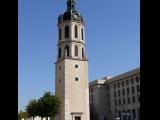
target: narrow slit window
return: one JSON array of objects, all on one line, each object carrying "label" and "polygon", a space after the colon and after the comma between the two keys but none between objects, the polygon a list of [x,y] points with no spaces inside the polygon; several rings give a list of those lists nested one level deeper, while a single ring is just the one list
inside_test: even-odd
[{"label": "narrow slit window", "polygon": [[83,36],[84,38],[83,33],[83,29],[81,29],[81,36],[83,41]]},{"label": "narrow slit window", "polygon": [[78,47],[79,46],[75,45],[75,56],[78,56]]},{"label": "narrow slit window", "polygon": [[61,58],[61,48],[59,48],[58,57]]},{"label": "narrow slit window", "polygon": [[69,57],[69,46],[67,44],[65,47],[65,56],[68,57]]},{"label": "narrow slit window", "polygon": [[59,40],[61,40],[61,34],[62,32],[60,27],[59,32]]},{"label": "narrow slit window", "polygon": [[75,28],[75,38],[78,38],[78,29],[76,25]]},{"label": "narrow slit window", "polygon": [[65,38],[69,38],[69,26],[66,26],[65,29]]}]

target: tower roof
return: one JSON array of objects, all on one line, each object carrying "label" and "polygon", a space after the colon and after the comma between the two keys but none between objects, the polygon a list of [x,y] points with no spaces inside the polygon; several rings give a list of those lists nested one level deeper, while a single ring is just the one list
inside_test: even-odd
[{"label": "tower roof", "polygon": [[58,23],[62,22],[63,21],[72,20],[79,21],[83,22],[83,18],[80,14],[76,9],[75,7],[76,3],[75,0],[67,0],[67,9],[63,14],[59,15],[58,19]]}]

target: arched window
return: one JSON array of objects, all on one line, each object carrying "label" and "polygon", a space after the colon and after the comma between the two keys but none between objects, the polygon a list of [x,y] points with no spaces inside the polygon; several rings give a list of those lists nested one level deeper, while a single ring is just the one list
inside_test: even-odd
[{"label": "arched window", "polygon": [[83,28],[81,28],[81,37],[83,41],[83,36],[84,38],[83,33]]},{"label": "arched window", "polygon": [[65,38],[68,38],[69,36],[69,26],[65,26]]},{"label": "arched window", "polygon": [[84,49],[82,47],[82,58],[84,58]]},{"label": "arched window", "polygon": [[65,56],[69,57],[69,46],[67,44],[65,47]]},{"label": "arched window", "polygon": [[78,56],[78,47],[79,46],[75,45],[75,56]]},{"label": "arched window", "polygon": [[59,48],[58,55],[59,58],[61,58],[61,48]]},{"label": "arched window", "polygon": [[61,32],[62,32],[60,27],[59,30],[59,40],[61,40]]},{"label": "arched window", "polygon": [[78,29],[76,25],[75,26],[75,38],[78,38]]}]

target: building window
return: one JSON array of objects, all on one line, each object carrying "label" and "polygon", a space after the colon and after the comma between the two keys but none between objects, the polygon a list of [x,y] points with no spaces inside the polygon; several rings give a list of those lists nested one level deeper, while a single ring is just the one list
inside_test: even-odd
[{"label": "building window", "polygon": [[115,107],[115,113],[117,113],[117,109]]},{"label": "building window", "polygon": [[136,80],[137,84],[139,81],[139,77],[137,75]]},{"label": "building window", "polygon": [[125,90],[123,88],[122,91],[123,97],[125,94]]},{"label": "building window", "polygon": [[107,86],[107,91],[111,90],[110,89],[110,86]]},{"label": "building window", "polygon": [[118,111],[118,116],[120,119],[121,120],[121,111]]},{"label": "building window", "polygon": [[120,96],[120,90],[118,90],[118,96]]},{"label": "building window", "polygon": [[82,58],[84,58],[84,49],[82,47]]},{"label": "building window", "polygon": [[123,120],[126,120],[126,112],[127,111],[123,110]]},{"label": "building window", "polygon": [[137,92],[140,92],[140,85],[137,85]]},{"label": "building window", "polygon": [[134,92],[134,85],[132,88],[132,95]]},{"label": "building window", "polygon": [[79,81],[79,78],[77,77],[75,77],[75,81]]},{"label": "building window", "polygon": [[130,92],[129,89],[130,88],[127,88],[127,92],[128,96]]},{"label": "building window", "polygon": [[61,83],[61,79],[59,79],[59,83]]},{"label": "building window", "polygon": [[78,29],[76,25],[75,26],[75,38],[78,38]]},{"label": "building window", "polygon": [[140,95],[137,95],[138,102],[140,102]]},{"label": "building window", "polygon": [[59,40],[61,40],[61,32],[62,32],[60,27],[59,30]]},{"label": "building window", "polygon": [[131,119],[135,120],[136,118],[136,114],[135,109],[132,109],[132,116],[133,118]]},{"label": "building window", "polygon": [[124,87],[124,81],[122,81],[122,87]]},{"label": "building window", "polygon": [[115,106],[117,106],[117,100],[115,100]]},{"label": "building window", "polygon": [[128,117],[127,115],[128,119],[129,120],[131,120],[131,113],[129,109],[128,110]]},{"label": "building window", "polygon": [[79,116],[75,116],[75,120],[81,120],[81,117]]},{"label": "building window", "polygon": [[91,95],[91,101],[93,101],[93,95]]},{"label": "building window", "polygon": [[119,105],[121,105],[121,100],[119,98]]},{"label": "building window", "polygon": [[127,79],[126,81],[126,85],[129,85],[129,81]]},{"label": "building window", "polygon": [[75,56],[78,56],[78,47],[79,46],[75,45]]},{"label": "building window", "polygon": [[116,91],[114,91],[114,97],[116,97]]},{"label": "building window", "polygon": [[91,93],[93,93],[93,88],[90,89]]},{"label": "building window", "polygon": [[81,35],[83,41],[83,29],[81,27]]},{"label": "building window", "polygon": [[69,26],[65,26],[65,38],[69,38]]},{"label": "building window", "polygon": [[135,103],[135,96],[132,97],[132,102]]},{"label": "building window", "polygon": [[120,87],[120,83],[118,81],[117,85],[119,89]]},{"label": "building window", "polygon": [[59,66],[58,69],[61,70],[61,66]]},{"label": "building window", "polygon": [[140,120],[140,108],[138,108],[138,120]]},{"label": "building window", "polygon": [[108,101],[108,106],[110,109],[111,104],[110,106],[110,101]]},{"label": "building window", "polygon": [[130,97],[128,97],[128,104],[130,104]]},{"label": "building window", "polygon": [[108,93],[108,99],[110,99],[110,93]]},{"label": "building window", "polygon": [[124,97],[123,100],[123,104],[126,104],[125,99]]},{"label": "building window", "polygon": [[67,44],[65,47],[65,56],[69,57],[69,46]]},{"label": "building window", "polygon": [[78,64],[75,64],[75,68],[79,68]]},{"label": "building window", "polygon": [[58,58],[61,58],[61,48],[59,48],[58,53]]},{"label": "building window", "polygon": [[116,89],[116,84],[114,84],[114,89]]},{"label": "building window", "polygon": [[134,80],[135,79],[131,78],[131,84],[134,84]]}]

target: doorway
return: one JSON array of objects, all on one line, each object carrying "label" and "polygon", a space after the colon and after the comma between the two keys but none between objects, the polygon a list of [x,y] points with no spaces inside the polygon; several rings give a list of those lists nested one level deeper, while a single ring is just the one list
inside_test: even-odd
[{"label": "doorway", "polygon": [[80,116],[76,116],[75,119],[76,120],[81,120],[81,117]]}]

